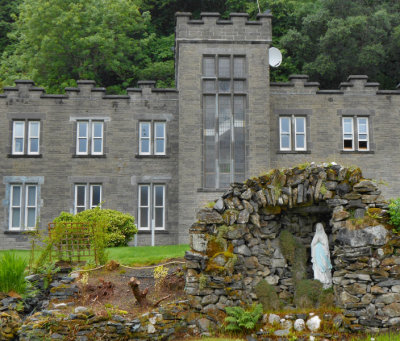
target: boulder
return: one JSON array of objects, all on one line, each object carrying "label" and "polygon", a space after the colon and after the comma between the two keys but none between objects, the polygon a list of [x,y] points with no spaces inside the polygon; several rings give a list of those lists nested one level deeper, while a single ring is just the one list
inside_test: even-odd
[{"label": "boulder", "polygon": [[197,219],[198,221],[206,223],[206,224],[223,223],[223,221],[222,217],[217,211],[210,208],[202,208],[197,214]]},{"label": "boulder", "polygon": [[305,328],[305,321],[302,319],[296,319],[294,323],[294,329],[299,332],[303,331]]},{"label": "boulder", "polygon": [[319,330],[321,323],[321,318],[320,320],[319,316],[313,316],[308,320],[306,324],[308,329],[312,332],[315,332]]},{"label": "boulder", "polygon": [[377,188],[375,184],[370,180],[363,180],[353,186],[354,191],[356,191],[360,193],[363,193],[375,191]]},{"label": "boulder", "polygon": [[372,246],[380,246],[385,244],[388,232],[382,225],[373,226],[367,227],[363,229],[357,230],[341,229],[338,233],[337,240],[346,245],[353,247],[359,247],[371,245]]}]

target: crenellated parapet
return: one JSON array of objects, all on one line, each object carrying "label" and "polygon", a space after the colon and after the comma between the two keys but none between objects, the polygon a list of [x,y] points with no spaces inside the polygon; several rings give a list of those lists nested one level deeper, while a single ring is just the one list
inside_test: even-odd
[{"label": "crenellated parapet", "polygon": [[77,87],[65,87],[65,94],[47,94],[44,88],[40,87],[36,87],[32,80],[16,80],[14,87],[10,86],[4,87],[0,98],[11,99],[43,99],[50,98],[73,99],[87,99],[95,100],[120,99],[135,100],[148,99],[161,100],[165,99],[172,100],[177,100],[178,96],[177,90],[172,88],[155,88],[156,81],[139,81],[137,88],[126,88],[127,95],[111,95],[106,93],[106,88],[102,87],[96,87],[95,81],[91,80],[77,80]]},{"label": "crenellated parapet", "polygon": [[220,13],[208,13],[204,12],[200,14],[201,19],[192,19],[190,12],[178,12],[176,15],[176,38],[177,42],[185,41],[196,42],[230,42],[235,41],[235,43],[243,42],[264,43],[270,44],[272,38],[271,31],[271,14],[258,14],[256,20],[249,20],[249,15],[246,13],[231,13],[229,20],[221,19]]},{"label": "crenellated parapet", "polygon": [[374,95],[391,94],[396,95],[400,95],[400,90],[379,90],[379,83],[375,82],[368,82],[368,76],[364,75],[351,75],[348,77],[346,82],[341,82],[339,85],[339,89],[327,89],[319,90],[320,84],[319,82],[308,82],[309,76],[300,74],[298,75],[293,75],[289,76],[289,82],[270,82],[271,93],[278,94],[317,94],[321,95],[326,94],[333,95],[331,94],[344,95],[361,94]]}]

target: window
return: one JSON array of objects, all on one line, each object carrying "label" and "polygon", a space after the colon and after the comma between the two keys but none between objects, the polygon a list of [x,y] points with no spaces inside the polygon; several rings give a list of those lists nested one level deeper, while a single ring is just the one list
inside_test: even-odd
[{"label": "window", "polygon": [[139,154],[142,155],[166,155],[166,122],[140,122],[139,125],[140,136],[139,137]]},{"label": "window", "polygon": [[[39,155],[40,127],[40,121],[13,121],[12,153],[14,155],[24,155],[26,150],[26,155]],[[25,145],[27,140],[27,146]],[[25,138],[27,135],[27,139]]]},{"label": "window", "polygon": [[89,155],[89,150],[91,155],[103,155],[104,153],[103,149],[104,141],[104,121],[89,121],[77,121],[77,132],[76,155]]},{"label": "window", "polygon": [[279,119],[280,143],[280,150],[283,151],[307,151],[306,136],[306,117],[297,116],[291,115],[293,116],[281,116]]},{"label": "window", "polygon": [[10,196],[9,229],[12,230],[21,230],[25,229],[29,230],[34,229],[36,225],[38,206],[37,194],[38,192],[38,186],[35,184],[11,184],[10,189]]},{"label": "window", "polygon": [[75,187],[74,214],[78,213],[83,211],[89,208],[90,209],[97,207],[101,203],[102,199],[102,185],[98,184],[76,184]]},{"label": "window", "polygon": [[161,184],[145,184],[139,185],[138,202],[138,226],[140,230],[151,230],[151,224],[153,224],[155,230],[165,230],[165,185]]},{"label": "window", "polygon": [[343,137],[343,151],[352,151],[356,150],[361,151],[369,151],[369,126],[367,117],[342,117]]},{"label": "window", "polygon": [[247,95],[246,60],[245,56],[203,56],[203,129],[204,152],[203,156],[204,162],[204,188],[227,188],[231,182],[239,182],[244,181],[245,171],[245,112]]}]

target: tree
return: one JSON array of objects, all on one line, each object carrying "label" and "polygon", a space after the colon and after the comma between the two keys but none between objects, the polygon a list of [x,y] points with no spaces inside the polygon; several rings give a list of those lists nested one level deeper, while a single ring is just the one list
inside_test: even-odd
[{"label": "tree", "polygon": [[[279,39],[279,45],[288,53],[283,57],[290,58],[293,67],[299,71],[310,75],[313,80],[318,80],[323,87],[335,88],[351,74],[367,74],[370,80],[380,82],[382,88],[394,88],[400,77],[400,68],[397,56],[399,52],[400,39],[400,3],[393,0],[382,0],[378,1],[366,0],[319,0],[312,4],[307,4],[295,11],[294,25],[285,32]],[[304,11],[307,7],[308,11]]]},{"label": "tree", "polygon": [[9,40],[8,35],[12,28],[12,24],[14,20],[20,0],[0,0],[0,55],[4,51],[5,47],[9,44]]},{"label": "tree", "polygon": [[94,79],[100,85],[113,88],[117,91],[122,87],[126,87],[135,83],[139,77],[139,71],[149,63],[149,59],[143,53],[143,47],[147,42],[150,19],[148,11],[141,14],[135,0],[23,0],[19,7],[19,13],[11,37],[13,41],[8,47],[3,55],[0,70],[0,78],[7,84],[18,78],[31,78],[37,83],[46,87],[49,91],[61,92],[65,86],[74,86],[77,79]]}]

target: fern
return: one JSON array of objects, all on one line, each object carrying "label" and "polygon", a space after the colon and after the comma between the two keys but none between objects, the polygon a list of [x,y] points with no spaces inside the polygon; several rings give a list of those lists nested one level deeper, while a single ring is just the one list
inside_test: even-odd
[{"label": "fern", "polygon": [[228,315],[225,319],[225,323],[227,324],[225,328],[226,331],[238,331],[245,330],[247,331],[255,329],[256,324],[261,317],[263,312],[262,304],[258,304],[254,306],[249,310],[245,310],[240,307],[226,307],[225,310]]}]

